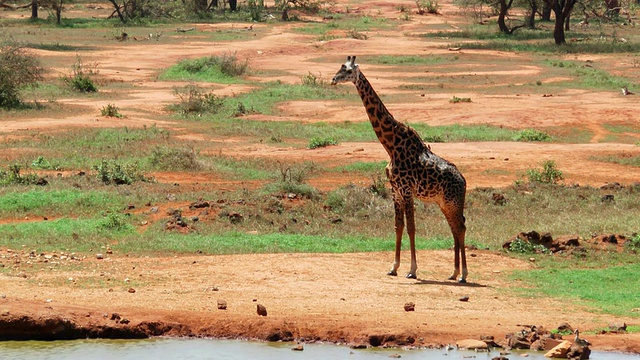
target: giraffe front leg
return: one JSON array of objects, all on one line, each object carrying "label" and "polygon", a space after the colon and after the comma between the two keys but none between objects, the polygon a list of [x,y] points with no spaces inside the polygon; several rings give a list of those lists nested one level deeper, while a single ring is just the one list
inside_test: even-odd
[{"label": "giraffe front leg", "polygon": [[397,276],[397,271],[399,267],[400,263],[401,249],[402,236],[404,229],[403,208],[403,204],[395,200],[395,195],[394,197],[395,219],[395,231],[396,235],[395,248],[395,254],[394,263],[392,269],[386,274],[392,276]]},{"label": "giraffe front leg", "polygon": [[405,277],[412,279],[417,279],[417,259],[415,241],[415,227],[414,210],[413,197],[409,197],[411,198],[405,199],[405,210],[407,226],[407,231],[409,236],[410,242],[411,261],[411,265],[410,272]]}]

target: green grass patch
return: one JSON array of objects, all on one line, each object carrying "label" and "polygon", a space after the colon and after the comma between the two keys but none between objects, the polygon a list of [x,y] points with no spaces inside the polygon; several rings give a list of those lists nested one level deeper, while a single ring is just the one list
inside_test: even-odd
[{"label": "green grass patch", "polygon": [[640,167],[640,156],[635,156],[627,154],[617,154],[619,155],[599,156],[594,156],[590,157],[590,160],[600,161],[603,162],[612,163],[630,166]]},{"label": "green grass patch", "polygon": [[578,304],[596,312],[633,317],[640,317],[640,313],[630,311],[637,307],[640,302],[640,293],[636,290],[640,288],[640,280],[636,275],[640,269],[640,264],[629,264],[620,266],[592,269],[562,269],[552,268],[536,270],[514,271],[511,278],[533,285],[534,289],[520,289],[519,291],[528,296],[536,296],[541,293],[548,296],[580,301]]},{"label": "green grass patch", "polygon": [[343,172],[351,172],[366,173],[379,172],[384,170],[388,163],[387,161],[382,161],[380,162],[357,162],[346,165],[339,166],[332,169],[332,171]]},{"label": "green grass patch", "polygon": [[48,221],[18,223],[0,225],[0,237],[2,237],[4,246],[17,249],[23,246],[40,251],[47,251],[63,249],[78,252],[87,252],[97,249],[114,238],[124,238],[130,235],[135,235],[135,229],[126,222],[114,221],[108,217],[103,218],[81,219],[72,219],[66,218]]},{"label": "green grass patch", "polygon": [[377,56],[367,57],[365,62],[374,64],[397,65],[430,65],[446,63],[457,60],[459,58],[457,55],[443,56],[429,56],[407,55],[381,55]]},{"label": "green grass patch", "polygon": [[247,73],[248,69],[248,62],[239,60],[233,55],[225,55],[221,56],[210,56],[194,59],[186,59],[164,71],[159,77],[160,80],[194,81],[219,83],[224,84],[239,83],[243,82],[239,77]]},{"label": "green grass patch", "polygon": [[7,189],[0,192],[0,216],[11,218],[22,218],[25,216],[45,216],[49,217],[68,216],[81,216],[93,214],[98,211],[113,207],[118,208],[124,208],[128,200],[114,193],[73,189],[50,190],[48,189],[32,189],[16,193],[15,189]]}]

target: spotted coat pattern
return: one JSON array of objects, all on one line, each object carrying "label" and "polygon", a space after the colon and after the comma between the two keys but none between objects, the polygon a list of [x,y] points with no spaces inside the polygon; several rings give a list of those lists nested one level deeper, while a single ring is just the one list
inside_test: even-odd
[{"label": "spotted coat pattern", "polygon": [[438,204],[449,224],[454,238],[454,247],[455,253],[454,272],[450,279],[456,279],[460,273],[460,260],[462,260],[462,277],[458,280],[465,283],[467,274],[466,260],[464,247],[465,227],[464,208],[466,189],[466,181],[455,165],[436,155],[414,129],[396,120],[387,109],[369,82],[356,64],[354,56],[348,58],[334,77],[332,83],[351,82],[355,84],[375,133],[380,142],[387,152],[390,158],[386,173],[392,187],[395,211],[396,249],[395,263],[388,275],[397,275],[400,259],[400,245],[406,217],[406,225],[411,244],[411,270],[407,277],[416,278],[415,240],[414,197],[426,202],[434,202]]}]

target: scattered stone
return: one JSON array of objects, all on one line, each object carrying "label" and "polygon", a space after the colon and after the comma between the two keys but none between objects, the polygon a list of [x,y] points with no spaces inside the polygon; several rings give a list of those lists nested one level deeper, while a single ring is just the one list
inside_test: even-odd
[{"label": "scattered stone", "polygon": [[193,210],[194,209],[207,208],[211,206],[210,202],[203,200],[199,200],[194,202],[189,205],[189,208]]},{"label": "scattered stone", "polygon": [[131,320],[125,319],[124,318],[120,320],[119,323],[122,324],[128,324],[131,322],[129,321]]},{"label": "scattered stone", "polygon": [[459,301],[464,302],[468,302],[469,300],[469,296],[464,296],[460,298]]},{"label": "scattered stone", "polygon": [[557,328],[558,332],[569,332],[573,333],[575,331],[573,327],[570,324],[566,323],[561,323]]},{"label": "scattered stone", "polygon": [[401,355],[396,353],[390,355],[387,357],[392,358],[401,358]]},{"label": "scattered stone", "polygon": [[501,206],[505,205],[507,201],[503,194],[497,193],[493,193],[492,198],[493,201],[495,205],[499,205]]},{"label": "scattered stone", "polygon": [[221,299],[217,300],[217,308],[220,310],[226,310],[227,308],[227,302],[224,300]]},{"label": "scattered stone", "polygon": [[475,350],[476,349],[487,349],[488,347],[487,343],[483,341],[479,340],[471,339],[463,339],[465,340],[461,340],[456,343],[459,349]]},{"label": "scattered stone", "polygon": [[605,194],[605,195],[601,197],[601,202],[604,203],[608,204],[613,203],[615,202],[615,198],[613,194]]},{"label": "scattered stone", "polygon": [[267,316],[267,311],[266,307],[260,304],[257,304],[257,314],[260,316]]},{"label": "scattered stone", "polygon": [[128,291],[130,293],[134,293],[137,291],[133,288],[129,288]]},{"label": "scattered stone", "polygon": [[233,213],[229,213],[228,216],[229,219],[232,224],[237,224],[243,221],[244,219],[242,214],[235,212],[231,212]]},{"label": "scattered stone", "polygon": [[566,353],[566,358],[573,360],[582,360],[589,359],[591,352],[588,341],[581,339],[577,339],[571,346],[567,354]]},{"label": "scattered stone", "polygon": [[154,214],[159,212],[159,208],[156,206],[152,207],[151,208],[149,211],[150,214]]},{"label": "scattered stone", "polygon": [[54,300],[51,299],[48,299],[47,298],[46,303],[50,303]]},{"label": "scattered stone", "polygon": [[508,360],[510,359],[505,356],[500,355],[500,356],[493,357],[491,360]]},{"label": "scattered stone", "polygon": [[291,349],[291,350],[296,351],[302,351],[304,350],[304,346],[301,344],[300,344],[296,346]]},{"label": "scattered stone", "polygon": [[170,201],[176,201],[177,199],[176,195],[174,194],[168,194],[166,197],[167,200]]},{"label": "scattered stone", "polygon": [[110,320],[117,321],[121,320],[121,316],[117,313],[112,313],[110,317],[109,318]]},{"label": "scattered stone", "polygon": [[213,286],[211,290],[215,292],[219,291],[219,288],[217,286]]},{"label": "scattered stone", "polygon": [[109,247],[107,247],[106,252],[106,254],[113,254],[113,250]]},{"label": "scattered stone", "polygon": [[567,355],[571,347],[571,342],[565,340],[547,352],[544,356],[550,358],[567,358]]},{"label": "scattered stone", "polygon": [[104,255],[100,253],[99,253],[97,254],[96,255],[96,259],[100,260],[104,259]]},{"label": "scattered stone", "polygon": [[407,312],[411,311],[415,311],[415,303],[411,302],[408,302],[404,304],[404,310]]},{"label": "scattered stone", "polygon": [[501,347],[495,340],[494,336],[490,335],[481,335],[479,339],[486,343],[488,347],[493,347],[493,348],[497,347]]}]

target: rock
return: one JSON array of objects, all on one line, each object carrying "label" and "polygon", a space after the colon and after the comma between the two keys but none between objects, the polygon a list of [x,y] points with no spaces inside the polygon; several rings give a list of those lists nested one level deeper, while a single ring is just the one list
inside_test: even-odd
[{"label": "rock", "polygon": [[260,316],[267,316],[267,311],[266,307],[260,304],[257,304],[257,314]]},{"label": "rock", "polygon": [[567,358],[567,355],[571,347],[571,342],[565,340],[547,352],[544,356],[550,358]]},{"label": "rock", "polygon": [[100,253],[99,253],[97,254],[96,255],[96,259],[100,260],[104,259],[104,255]]},{"label": "rock", "polygon": [[561,323],[557,328],[558,332],[569,332],[574,333],[574,329],[570,324],[566,323]]},{"label": "rock", "polygon": [[189,205],[189,208],[193,210],[193,209],[206,208],[210,207],[210,203],[208,201],[200,200],[195,202],[194,202]]},{"label": "rock", "polygon": [[110,320],[118,321],[121,320],[121,316],[117,313],[112,313],[110,317],[109,316]]},{"label": "rock", "polygon": [[401,358],[401,355],[396,353],[390,355],[387,357],[392,358]]},{"label": "rock", "polygon": [[133,288],[129,288],[128,291],[130,293],[134,293],[137,291]]},{"label": "rock", "polygon": [[120,320],[119,323],[122,324],[128,324],[131,322],[129,321],[131,320],[127,319],[124,318]]},{"label": "rock", "polygon": [[491,360],[508,360],[510,359],[505,356],[500,355],[500,356],[493,357]]},{"label": "rock", "polygon": [[304,350],[304,346],[301,344],[300,344],[296,346],[291,349],[291,350],[296,351],[302,351]]},{"label": "rock", "polygon": [[494,336],[488,335],[482,335],[481,334],[480,339],[488,345],[488,347],[501,347],[495,340]]},{"label": "rock", "polygon": [[488,347],[487,343],[483,341],[479,340],[471,339],[463,339],[465,340],[461,340],[456,343],[459,349],[475,350],[476,349],[487,349]]},{"label": "rock", "polygon": [[224,300],[221,299],[217,300],[217,308],[220,310],[226,310],[227,308],[227,302]]},{"label": "rock", "polygon": [[468,302],[469,300],[469,296],[464,296],[460,298],[459,301],[464,302]]},{"label": "rock", "polygon": [[408,302],[404,304],[404,310],[408,312],[411,311],[415,311],[415,304],[412,302]]},{"label": "rock", "polygon": [[492,196],[492,200],[493,200],[495,205],[505,205],[507,201],[503,194],[498,193],[493,193]]}]

